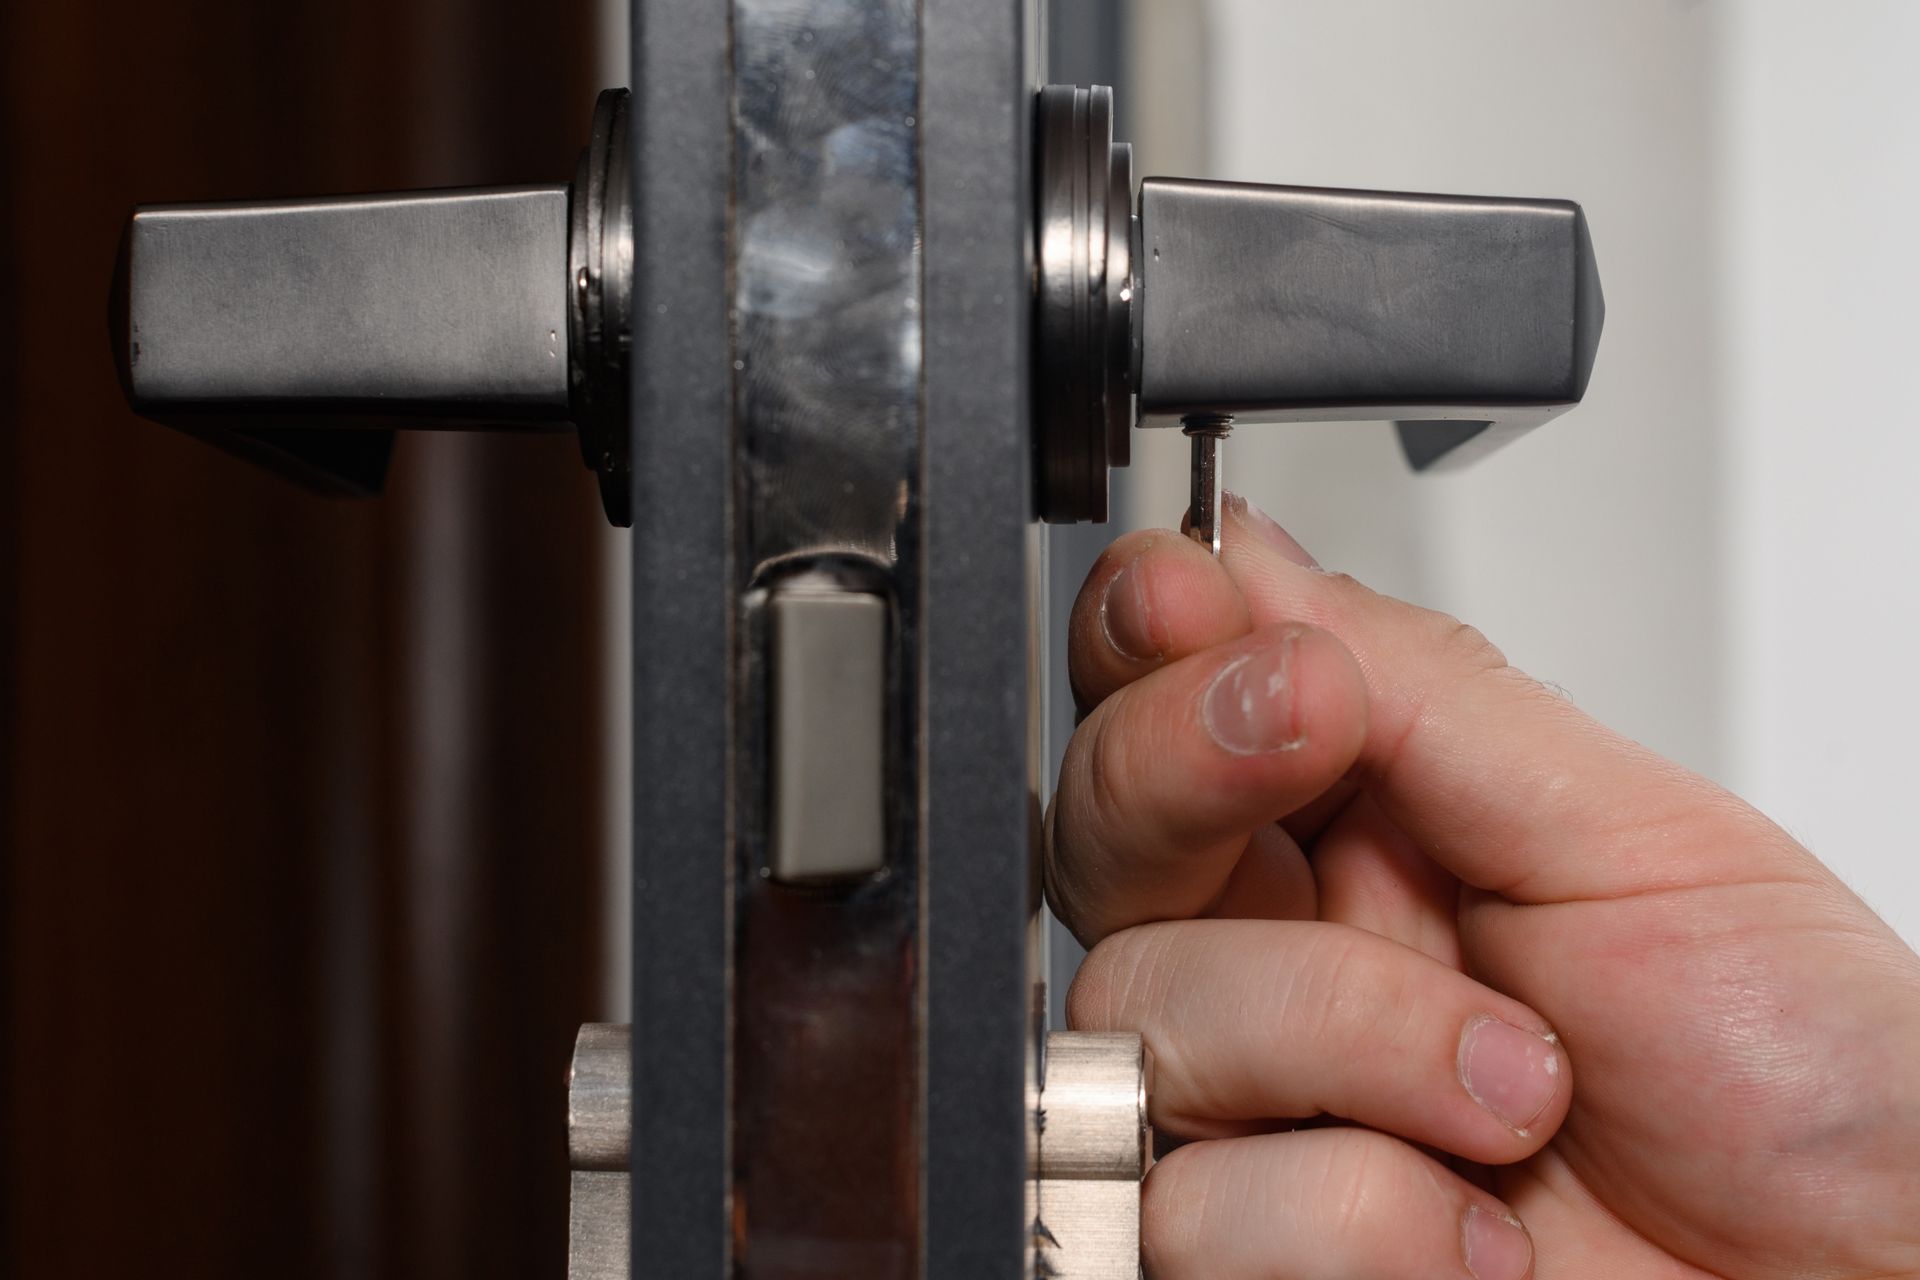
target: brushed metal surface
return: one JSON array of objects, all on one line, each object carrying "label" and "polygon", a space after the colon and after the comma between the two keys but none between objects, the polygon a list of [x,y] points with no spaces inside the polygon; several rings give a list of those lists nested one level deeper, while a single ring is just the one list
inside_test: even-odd
[{"label": "brushed metal surface", "polygon": [[[1152,1062],[1140,1037],[1133,1034],[1053,1032],[1046,1039],[1045,1076],[1030,1098],[1028,1212],[1034,1230],[1033,1274],[1063,1280],[1137,1280],[1139,1267],[1140,1185],[1150,1161],[1151,1132],[1146,1121]],[[569,1148],[572,1173],[568,1275],[579,1280],[625,1277],[630,1243],[630,1027],[589,1023],[581,1028],[569,1081]]]},{"label": "brushed metal surface", "polygon": [[1221,526],[1223,487],[1222,475],[1224,443],[1231,431],[1232,419],[1224,415],[1206,415],[1188,418],[1182,426],[1190,441],[1190,480],[1188,518],[1188,534],[1217,558],[1221,553]]},{"label": "brushed metal surface", "polygon": [[627,1170],[630,1150],[632,1122],[631,1027],[626,1024],[587,1024],[580,1027],[568,1079],[568,1146],[570,1167],[576,1170]]},{"label": "brushed metal surface", "polygon": [[1579,206],[1568,201],[1439,196],[1150,178],[1140,188],[1139,409],[1142,426],[1174,426],[1193,414],[1228,414],[1237,422],[1397,420],[1407,454],[1416,467],[1464,462],[1575,405],[1585,393],[1603,325],[1604,305],[1586,221]]},{"label": "brushed metal surface", "polygon": [[631,1201],[631,1178],[626,1172],[576,1170],[570,1175],[569,1250],[567,1273],[569,1280],[629,1280]]},{"label": "brushed metal surface", "polygon": [[628,1280],[632,1221],[630,1160],[632,1100],[631,1046],[633,1029],[626,1024],[587,1024],[580,1027],[568,1080],[568,1142],[570,1174],[568,1280]]},{"label": "brushed metal surface", "polygon": [[1146,1110],[1148,1060],[1141,1038],[1134,1033],[1049,1032],[1031,1156],[1037,1175],[1045,1179],[1131,1179],[1137,1183],[1144,1175],[1148,1154]]},{"label": "brushed metal surface", "polygon": [[136,212],[130,228],[128,387],[137,411],[156,414],[254,403],[373,406],[392,416],[568,420],[568,188],[558,185],[262,202],[150,206]]},{"label": "brushed metal surface", "polygon": [[1140,1037],[1129,1033],[1052,1032],[1047,1035],[1042,1078],[1032,1105],[1029,1154],[1034,1177],[1028,1194],[1034,1230],[1033,1274],[1075,1280],[1138,1280],[1141,1185],[1150,1160],[1151,1134],[1146,1115],[1152,1062]]},{"label": "brushed metal surface", "polygon": [[1044,1255],[1046,1270],[1036,1271],[1036,1280],[1139,1280],[1141,1273],[1139,1233],[1141,1190],[1138,1180],[1046,1179],[1035,1185],[1036,1200],[1044,1209],[1044,1223],[1052,1240]]}]

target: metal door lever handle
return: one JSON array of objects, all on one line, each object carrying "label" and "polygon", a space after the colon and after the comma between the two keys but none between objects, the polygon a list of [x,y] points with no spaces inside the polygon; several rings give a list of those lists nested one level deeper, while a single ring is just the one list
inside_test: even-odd
[{"label": "metal door lever handle", "polygon": [[1131,152],[1113,142],[1110,92],[1055,86],[1039,95],[1039,147],[1038,509],[1050,521],[1104,520],[1108,468],[1127,464],[1126,427],[1184,426],[1195,436],[1195,531],[1206,537],[1205,494],[1217,491],[1214,448],[1225,427],[1268,422],[1393,420],[1415,469],[1465,462],[1576,405],[1585,394],[1603,326],[1604,305],[1588,224],[1579,206],[1568,201],[1444,196],[1147,178],[1131,217]]},{"label": "metal door lever handle", "polygon": [[579,427],[586,463],[599,473],[609,518],[627,524],[625,354],[631,239],[625,135],[626,90],[603,93],[575,183],[244,203],[157,205],[136,209],[123,240],[110,314],[122,384],[134,409],[322,488],[365,494],[380,489],[395,428],[557,430]]},{"label": "metal door lever handle", "polygon": [[1140,421],[1143,426],[1174,425],[1196,413],[1228,414],[1238,423],[1394,419],[1415,467],[1468,459],[1580,402],[1589,381],[1605,310],[1586,221],[1578,205],[1562,200],[1483,199],[1148,178],[1140,195]]},{"label": "metal door lever handle", "polygon": [[[1466,461],[1579,402],[1588,384],[1605,312],[1590,236],[1580,207],[1566,201],[1487,199],[1147,178],[1134,213],[1130,148],[1113,142],[1111,91],[1052,85],[1038,99],[1035,512],[1046,521],[1105,520],[1109,469],[1127,463],[1130,426],[1393,419],[1415,468]],[[624,89],[604,92],[573,184],[260,203],[148,206],[135,211],[124,241],[112,312],[122,382],[135,409],[319,485],[365,494],[380,488],[394,427],[576,429],[614,524],[630,522],[627,366],[634,243]],[[1196,459],[1210,454],[1216,433],[1196,435]]]}]

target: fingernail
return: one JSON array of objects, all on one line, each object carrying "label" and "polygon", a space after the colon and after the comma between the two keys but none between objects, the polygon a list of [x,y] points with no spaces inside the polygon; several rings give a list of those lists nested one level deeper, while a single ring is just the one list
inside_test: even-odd
[{"label": "fingernail", "polygon": [[1463,1085],[1473,1099],[1523,1136],[1555,1097],[1563,1058],[1555,1040],[1520,1029],[1487,1015],[1469,1023],[1462,1035],[1458,1057],[1458,1072]]},{"label": "fingernail", "polygon": [[1223,503],[1231,514],[1248,530],[1287,559],[1304,567],[1318,570],[1322,566],[1286,530],[1259,508],[1242,496],[1228,493],[1223,495]]},{"label": "fingernail", "polygon": [[1108,583],[1100,609],[1101,626],[1107,642],[1121,656],[1131,661],[1148,661],[1163,657],[1165,646],[1156,636],[1157,620],[1138,558],[1122,568]]},{"label": "fingernail", "polygon": [[1462,1229],[1462,1243],[1466,1265],[1477,1280],[1523,1280],[1530,1274],[1533,1252],[1530,1237],[1523,1226],[1515,1220],[1472,1206],[1467,1210]]},{"label": "fingernail", "polygon": [[1294,693],[1290,670],[1298,633],[1286,632],[1271,646],[1235,660],[1218,673],[1203,696],[1202,720],[1211,738],[1226,751],[1241,756],[1297,749],[1305,741],[1296,721]]}]

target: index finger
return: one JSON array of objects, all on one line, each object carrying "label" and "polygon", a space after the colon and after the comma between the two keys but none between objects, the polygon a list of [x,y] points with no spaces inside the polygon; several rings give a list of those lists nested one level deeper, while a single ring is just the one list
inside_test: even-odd
[{"label": "index finger", "polygon": [[[1806,874],[1808,859],[1777,828],[1715,785],[1612,732],[1515,667],[1479,632],[1443,615],[1377,594],[1348,577],[1315,571],[1296,563],[1265,527],[1272,523],[1243,504],[1228,504],[1223,561],[1260,626],[1273,619],[1300,620],[1329,630],[1350,648],[1365,678],[1369,721],[1358,765],[1388,816],[1430,856],[1468,883],[1518,902],[1564,901],[1772,875]],[[1751,841],[1724,839],[1729,815],[1751,830]],[[1704,820],[1718,824],[1719,839],[1686,840]]]}]

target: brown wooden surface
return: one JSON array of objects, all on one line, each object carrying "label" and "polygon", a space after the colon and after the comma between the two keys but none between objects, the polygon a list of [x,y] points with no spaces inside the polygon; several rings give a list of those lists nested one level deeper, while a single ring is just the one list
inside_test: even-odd
[{"label": "brown wooden surface", "polygon": [[172,0],[169,4],[8,0],[0,10],[0,672],[0,932],[4,942],[4,1190],[0,1276],[532,1276],[564,1273],[564,1073],[575,1023],[598,1015],[600,528],[591,480],[567,436],[403,439],[387,497],[369,504],[314,497],[123,410],[107,351],[103,305],[120,223],[133,202],[568,178],[592,109],[590,5],[474,0]]}]

